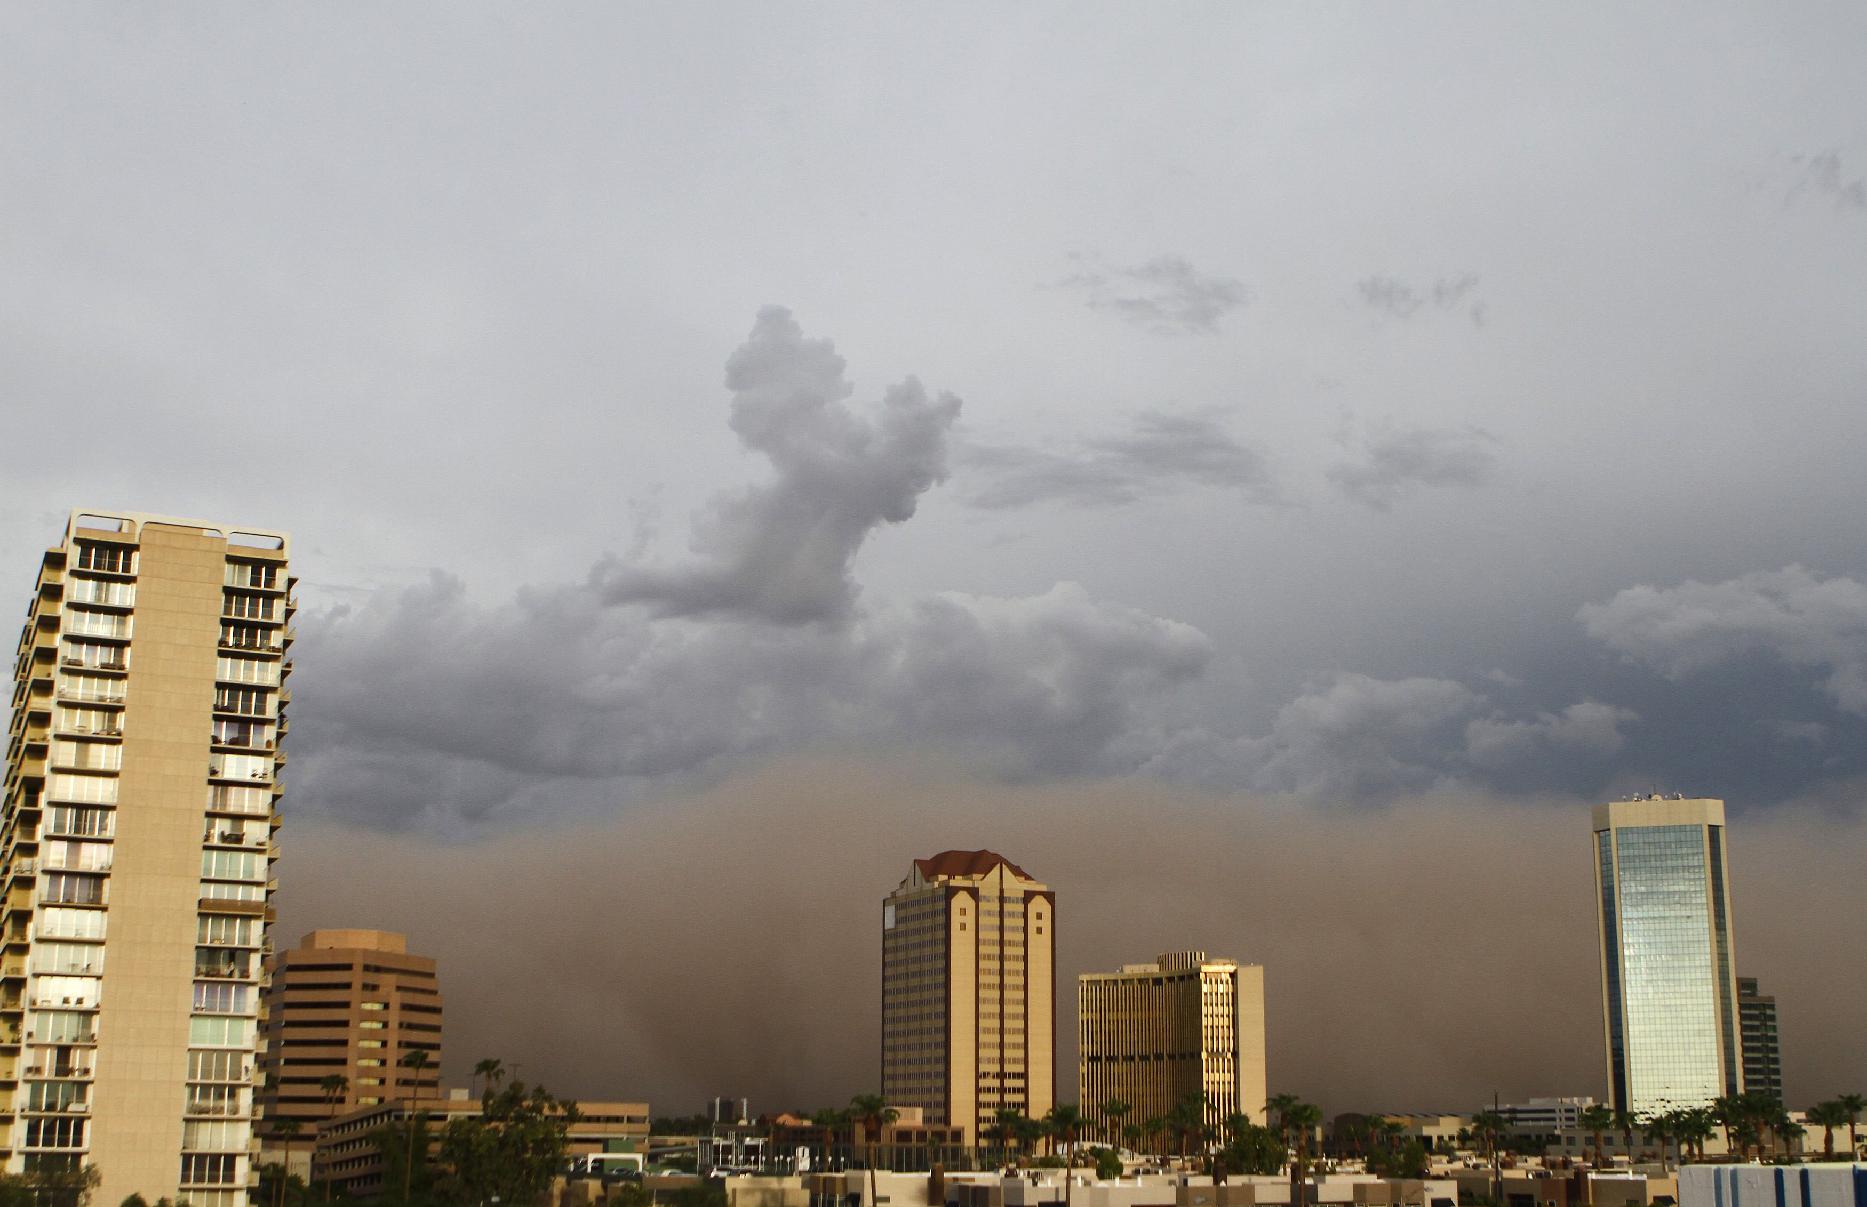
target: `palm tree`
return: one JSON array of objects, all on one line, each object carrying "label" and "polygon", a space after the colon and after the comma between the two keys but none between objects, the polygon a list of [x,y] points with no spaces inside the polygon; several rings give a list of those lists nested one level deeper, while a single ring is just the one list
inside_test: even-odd
[{"label": "palm tree", "polygon": [[495,1058],[486,1058],[481,1060],[474,1066],[470,1079],[470,1090],[473,1079],[482,1079],[483,1093],[489,1093],[504,1073],[503,1062]]},{"label": "palm tree", "polygon": [[1482,1111],[1473,1116],[1471,1128],[1474,1138],[1478,1140],[1482,1151],[1490,1157],[1493,1171],[1493,1202],[1502,1204],[1502,1176],[1500,1154],[1500,1143],[1509,1122],[1499,1111]]},{"label": "palm tree", "polygon": [[1639,1120],[1633,1112],[1624,1108],[1615,1108],[1612,1113],[1612,1128],[1621,1133],[1625,1152],[1631,1165],[1634,1155],[1634,1133],[1639,1124]]},{"label": "palm tree", "polygon": [[285,1159],[281,1173],[275,1184],[276,1189],[275,1200],[278,1207],[283,1207],[285,1197],[286,1183],[290,1176],[292,1142],[296,1139],[301,1129],[301,1123],[295,1119],[284,1119],[276,1122],[273,1128],[274,1137],[282,1142]]},{"label": "palm tree", "polygon": [[1135,1123],[1127,1123],[1122,1129],[1122,1137],[1127,1148],[1132,1152],[1138,1152],[1145,1130],[1141,1124]]},{"label": "palm tree", "polygon": [[410,1089],[406,1103],[409,1130],[402,1201],[408,1203],[412,1187],[412,1172],[416,1157],[415,1133],[419,1112],[415,1109],[416,1094],[421,1073],[429,1064],[429,1054],[425,1049],[413,1048],[401,1057],[399,1064],[411,1071]]},{"label": "palm tree", "polygon": [[1593,1134],[1594,1162],[1597,1169],[1602,1166],[1603,1137],[1606,1130],[1613,1125],[1613,1112],[1604,1105],[1596,1104],[1586,1108],[1580,1113],[1579,1120],[1580,1126]]},{"label": "palm tree", "polygon": [[1677,1136],[1681,1144],[1680,1161],[1684,1163],[1686,1146],[1690,1146],[1697,1160],[1704,1161],[1704,1142],[1715,1132],[1716,1128],[1711,1111],[1705,1108],[1693,1108],[1676,1113],[1675,1127]]},{"label": "palm tree", "polygon": [[1066,1103],[1055,1103],[1047,1115],[1045,1121],[1054,1140],[1065,1146],[1064,1160],[1065,1200],[1066,1206],[1072,1202],[1073,1183],[1072,1168],[1075,1155],[1075,1143],[1083,1123],[1083,1117],[1077,1105]]},{"label": "palm tree", "polygon": [[1837,1100],[1846,1110],[1848,1118],[1850,1155],[1858,1154],[1859,1149],[1857,1130],[1858,1121],[1863,1110],[1867,1110],[1867,1096],[1855,1093],[1841,1094]]},{"label": "palm tree", "polygon": [[1161,1116],[1150,1116],[1141,1124],[1143,1135],[1147,1140],[1150,1156],[1160,1156],[1160,1151],[1157,1141],[1166,1126],[1166,1119]]},{"label": "palm tree", "polygon": [[1279,1095],[1273,1102],[1276,1111],[1280,1129],[1287,1138],[1294,1137],[1295,1145],[1290,1163],[1291,1196],[1292,1207],[1304,1207],[1305,1197],[1304,1181],[1307,1171],[1310,1146],[1314,1130],[1320,1123],[1323,1116],[1319,1107],[1305,1103],[1291,1095]]},{"label": "palm tree", "polygon": [[[1017,1122],[1022,1116],[1022,1112],[1012,1108],[1001,1108],[996,1113],[996,1120],[989,1133],[998,1140],[1008,1158],[1017,1136]],[[1007,1159],[1007,1164],[1013,1163]]]},{"label": "palm tree", "polygon": [[1122,1119],[1126,1117],[1131,1110],[1131,1104],[1119,1098],[1110,1098],[1102,1103],[1099,1109],[1105,1133],[1111,1145],[1118,1142],[1122,1132]]},{"label": "palm tree", "polygon": [[1834,1129],[1848,1123],[1848,1113],[1844,1104],[1836,1099],[1818,1103],[1807,1111],[1806,1116],[1809,1122],[1824,1128],[1824,1159],[1831,1161],[1834,1157]]},{"label": "palm tree", "polygon": [[874,1148],[879,1143],[884,1127],[899,1118],[899,1111],[887,1105],[885,1097],[877,1094],[864,1094],[851,1097],[850,1108],[852,1122],[861,1126],[865,1144],[871,1207],[878,1203],[874,1159]]},{"label": "palm tree", "polygon": [[1658,1143],[1663,1176],[1668,1171],[1667,1160],[1667,1145],[1674,1135],[1672,1113],[1656,1113],[1647,1119],[1643,1136],[1648,1143]]}]

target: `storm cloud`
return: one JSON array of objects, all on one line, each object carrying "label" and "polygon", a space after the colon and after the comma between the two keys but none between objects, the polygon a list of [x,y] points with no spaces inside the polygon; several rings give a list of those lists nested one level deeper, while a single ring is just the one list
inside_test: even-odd
[{"label": "storm cloud", "polygon": [[1144,330],[1158,334],[1213,334],[1227,315],[1247,305],[1251,296],[1242,282],[1229,277],[1200,270],[1182,256],[1163,255],[1137,265],[1122,267],[1107,265],[1093,258],[1085,260],[1083,270],[1065,279],[1060,285],[1083,295],[1089,307],[1112,314]]},{"label": "storm cloud", "polygon": [[1043,502],[1084,507],[1122,506],[1159,493],[1200,486],[1237,491],[1252,503],[1275,503],[1280,496],[1267,456],[1232,436],[1218,415],[1149,410],[1134,416],[1125,432],[1086,440],[1066,450],[1012,445],[964,444],[958,454],[966,476],[978,483],[964,492],[968,502],[983,509],[1003,509]]},{"label": "storm cloud", "polygon": [[1387,511],[1407,492],[1422,488],[1470,488],[1484,485],[1493,476],[1497,461],[1493,438],[1483,430],[1381,426],[1346,438],[1352,456],[1329,467],[1327,477],[1347,498],[1375,510]]},{"label": "storm cloud", "polygon": [[808,340],[790,311],[773,306],[761,311],[748,341],[728,360],[726,383],[732,393],[731,426],[746,447],[770,459],[775,479],[714,503],[696,525],[693,542],[700,563],[683,569],[652,570],[609,560],[592,573],[602,598],[610,602],[644,603],[663,615],[736,614],[783,623],[835,620],[848,616],[856,596],[849,565],[870,532],[883,523],[900,523],[913,516],[919,496],[946,476],[946,434],[960,412],[960,401],[948,393],[933,397],[912,377],[887,390],[872,417],[859,416],[845,404],[853,389],[844,376],[845,363],[828,340]]}]

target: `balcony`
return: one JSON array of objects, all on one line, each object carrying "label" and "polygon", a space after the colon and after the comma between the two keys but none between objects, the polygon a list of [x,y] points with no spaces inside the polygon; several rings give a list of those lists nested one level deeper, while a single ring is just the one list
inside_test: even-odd
[{"label": "balcony", "polygon": [[67,669],[123,673],[127,671],[127,659],[114,659],[86,661],[82,658],[66,655],[59,658],[59,665]]}]

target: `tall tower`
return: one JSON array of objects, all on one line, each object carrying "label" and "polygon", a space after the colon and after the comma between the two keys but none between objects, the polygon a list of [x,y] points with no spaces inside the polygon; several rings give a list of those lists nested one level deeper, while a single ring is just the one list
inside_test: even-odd
[{"label": "tall tower", "polygon": [[1784,1102],[1777,1006],[1774,996],[1761,994],[1758,979],[1741,977],[1737,979],[1738,1003],[1743,1049],[1743,1079],[1746,1092],[1763,1094]]},{"label": "tall tower", "polygon": [[950,851],[914,862],[909,875],[883,904],[883,1010],[882,1093],[890,1105],[924,1108],[928,1122],[964,1126],[972,1144],[995,1124],[999,1110],[1012,1109],[1036,1118],[1048,1113],[1054,1101],[1054,893],[1003,857],[989,851]]},{"label": "tall tower", "polygon": [[[306,1128],[357,1109],[390,1101],[438,1097],[444,1014],[434,959],[408,953],[405,935],[375,929],[315,930],[276,958],[266,994],[263,1115],[268,1127],[293,1119]],[[419,1071],[403,1063],[418,1049],[428,1061]]]},{"label": "tall tower", "polygon": [[1708,1105],[1717,1097],[1742,1092],[1744,1085],[1724,840],[1724,803],[1720,800],[1653,796],[1597,806],[1593,813],[1595,868],[1610,1102],[1616,1108],[1641,1113]]},{"label": "tall tower", "polygon": [[1078,986],[1079,1022],[1078,1101],[1106,1143],[1122,1143],[1097,1116],[1101,1104],[1115,1098],[1129,1104],[1129,1122],[1166,1115],[1189,1097],[1203,1101],[1205,1123],[1218,1128],[1240,1113],[1260,1125],[1266,1124],[1265,1026],[1262,966],[1208,958],[1202,950],[1162,954],[1155,963],[1125,966],[1116,973],[1080,974]]},{"label": "tall tower", "polygon": [[0,836],[0,1161],[9,1172],[51,1173],[95,1165],[101,1176],[96,1202],[182,1197],[197,1207],[240,1207],[254,1178],[250,1158],[260,1002],[270,898],[292,600],[286,536],[148,515],[72,513],[63,541],[44,556],[18,650]]}]

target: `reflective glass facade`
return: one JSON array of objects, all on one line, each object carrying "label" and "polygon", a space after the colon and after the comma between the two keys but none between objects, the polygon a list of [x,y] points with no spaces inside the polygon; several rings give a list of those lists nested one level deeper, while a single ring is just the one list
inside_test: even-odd
[{"label": "reflective glass facade", "polygon": [[[1741,1089],[1730,932],[1723,852],[1722,802],[1657,800],[1627,803],[1643,807],[1596,830],[1596,854],[1611,1102],[1638,1112],[1704,1104]],[[1647,819],[1661,824],[1626,824]]]}]

